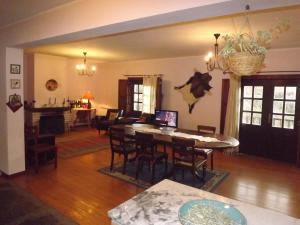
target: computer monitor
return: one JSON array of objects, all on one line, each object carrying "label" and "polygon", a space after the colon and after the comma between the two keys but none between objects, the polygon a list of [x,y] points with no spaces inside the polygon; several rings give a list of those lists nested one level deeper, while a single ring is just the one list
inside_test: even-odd
[{"label": "computer monitor", "polygon": [[167,121],[168,123],[168,127],[177,127],[178,125],[178,111],[164,110],[156,110],[155,113],[155,120]]}]

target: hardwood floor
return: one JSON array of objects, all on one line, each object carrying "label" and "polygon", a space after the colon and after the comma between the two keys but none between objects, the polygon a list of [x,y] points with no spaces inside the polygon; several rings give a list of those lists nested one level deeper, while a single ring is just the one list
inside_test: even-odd
[{"label": "hardwood floor", "polygon": [[[143,189],[103,174],[97,172],[98,169],[109,165],[110,159],[110,151],[108,149],[93,153],[68,159],[59,159],[58,167],[55,171],[51,165],[42,167],[39,173],[35,174],[33,170],[26,171],[26,174],[11,178],[10,179],[33,194],[35,196],[47,204],[57,209],[64,214],[83,225],[110,224],[110,220],[107,216],[107,211],[135,195],[143,191]],[[216,151],[215,158],[215,168],[221,170],[225,170],[231,173],[214,192],[216,193],[231,198],[284,213],[294,217],[300,218],[300,169],[296,168],[295,166],[271,160],[245,155],[225,155]],[[96,130],[85,130],[85,134],[91,133],[98,132]],[[102,141],[108,138],[103,134],[99,137]],[[117,157],[116,160],[121,160],[122,158]],[[77,133],[69,135],[81,135]]]}]

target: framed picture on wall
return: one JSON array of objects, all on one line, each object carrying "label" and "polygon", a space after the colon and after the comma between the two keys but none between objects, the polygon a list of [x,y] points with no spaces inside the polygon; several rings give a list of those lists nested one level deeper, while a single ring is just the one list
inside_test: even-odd
[{"label": "framed picture on wall", "polygon": [[9,95],[9,101],[6,103],[9,108],[14,112],[15,112],[20,108],[23,106],[21,99],[21,96],[17,94],[12,94],[14,95]]},{"label": "framed picture on wall", "polygon": [[17,64],[10,64],[10,73],[13,74],[20,74],[21,70],[21,65]]},{"label": "framed picture on wall", "polygon": [[20,89],[21,87],[21,80],[19,79],[10,79],[11,90],[12,89]]}]

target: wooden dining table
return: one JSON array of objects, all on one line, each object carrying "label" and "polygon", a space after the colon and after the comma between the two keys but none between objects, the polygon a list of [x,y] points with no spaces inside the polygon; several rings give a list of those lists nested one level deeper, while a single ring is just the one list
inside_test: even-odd
[{"label": "wooden dining table", "polygon": [[227,136],[220,134],[211,134],[198,132],[194,130],[183,129],[177,128],[168,128],[160,127],[148,124],[141,124],[135,123],[137,124],[128,125],[120,124],[111,126],[115,128],[124,129],[126,136],[130,137],[134,137],[136,131],[149,133],[153,134],[155,140],[161,143],[168,145],[172,144],[172,136],[177,133],[181,133],[186,134],[186,138],[194,138],[195,136],[199,136],[213,138],[217,139],[217,141],[199,141],[197,138],[195,142],[195,147],[200,148],[208,148],[216,150],[223,150],[235,148],[239,146],[239,141],[232,137]]}]

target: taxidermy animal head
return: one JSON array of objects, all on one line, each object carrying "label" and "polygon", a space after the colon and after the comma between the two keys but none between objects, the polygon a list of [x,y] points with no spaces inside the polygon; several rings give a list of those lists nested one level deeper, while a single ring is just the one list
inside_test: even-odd
[{"label": "taxidermy animal head", "polygon": [[189,113],[192,113],[192,111],[196,103],[200,98],[204,96],[206,92],[207,92],[212,88],[209,84],[209,81],[213,78],[208,74],[210,73],[203,73],[196,71],[192,77],[183,85],[175,87],[174,89],[180,91],[183,96],[184,100],[188,103],[189,109]]}]

